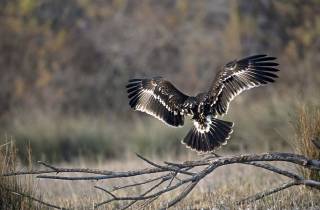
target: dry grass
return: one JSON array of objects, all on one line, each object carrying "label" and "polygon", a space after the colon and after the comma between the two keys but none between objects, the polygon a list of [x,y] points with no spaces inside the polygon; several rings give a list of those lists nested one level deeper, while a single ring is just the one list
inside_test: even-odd
[{"label": "dry grass", "polygon": [[[320,106],[301,106],[297,112],[296,119],[292,122],[295,129],[294,148],[295,151],[312,159],[320,159],[320,148],[318,148],[314,142],[315,140],[316,142],[320,141]],[[320,171],[314,171],[306,170],[303,168],[298,168],[302,175],[308,178],[316,180],[320,180]]]},{"label": "dry grass", "polygon": [[[22,178],[16,177],[0,177],[0,209],[36,209],[39,207],[33,203],[31,199],[18,195],[21,193],[27,195],[31,195],[34,193],[33,188],[31,177],[26,176]],[[15,146],[12,141],[7,143],[0,146],[0,169],[1,173],[4,173],[12,171],[16,171],[17,167],[18,160],[16,155],[17,151]]]}]

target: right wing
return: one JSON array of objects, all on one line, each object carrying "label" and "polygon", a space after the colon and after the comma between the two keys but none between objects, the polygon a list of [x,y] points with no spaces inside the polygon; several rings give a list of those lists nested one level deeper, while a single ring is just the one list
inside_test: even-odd
[{"label": "right wing", "polygon": [[147,113],[168,124],[172,126],[182,126],[184,123],[184,116],[182,111],[182,105],[189,96],[185,95],[176,88],[168,81],[164,80],[160,78],[156,78],[152,79],[131,79],[126,87],[128,92],[129,104],[133,109]]},{"label": "right wing", "polygon": [[270,57],[266,55],[256,55],[248,57],[238,60],[232,61],[225,65],[223,69],[219,73],[210,90],[209,91],[209,100],[211,107],[213,113],[221,115],[227,113],[230,102],[238,95],[243,91],[269,83],[273,83],[277,77],[276,72],[279,71],[276,67],[279,64],[275,62],[274,63],[275,57]]}]

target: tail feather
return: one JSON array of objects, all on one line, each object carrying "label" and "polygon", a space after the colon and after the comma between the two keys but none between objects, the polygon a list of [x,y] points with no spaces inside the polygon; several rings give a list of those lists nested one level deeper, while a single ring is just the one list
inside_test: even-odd
[{"label": "tail feather", "polygon": [[208,152],[212,151],[216,149],[222,145],[226,144],[228,139],[230,138],[230,134],[232,133],[233,123],[231,122],[221,120],[214,118],[213,118],[209,121],[207,121],[209,128],[204,130],[200,129],[196,126],[193,127],[182,141],[182,143],[187,145],[187,147],[191,147],[190,148],[199,152]]}]

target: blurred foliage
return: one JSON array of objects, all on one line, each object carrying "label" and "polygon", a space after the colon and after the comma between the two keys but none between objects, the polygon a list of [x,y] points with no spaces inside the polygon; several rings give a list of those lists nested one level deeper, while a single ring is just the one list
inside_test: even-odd
[{"label": "blurred foliage", "polygon": [[[219,2],[203,1],[199,2],[189,1],[139,1],[116,0],[112,1],[60,0],[15,0],[7,1],[1,0],[0,51],[1,55],[0,66],[5,75],[1,79],[2,88],[0,94],[1,104],[0,111],[1,117],[12,110],[23,108],[32,109],[52,109],[64,113],[95,113],[121,111],[126,110],[125,101],[124,85],[126,80],[133,75],[161,75],[169,77],[191,93],[195,93],[194,89],[205,88],[212,78],[217,64],[223,64],[229,60],[244,55],[260,52],[266,52],[281,58],[283,76],[281,84],[286,87],[297,82],[297,77],[303,74],[309,69],[313,69],[319,64],[320,30],[319,1],[307,1],[302,4],[298,1],[254,1],[249,4],[245,1],[233,1]],[[318,74],[309,77],[319,84]],[[182,77],[186,73],[189,77]]]},{"label": "blurred foliage", "polygon": [[[320,1],[316,0],[305,1],[291,0],[268,1],[262,0],[249,2],[242,0],[215,1],[169,0],[160,1],[152,0],[112,0],[108,1],[94,0],[0,0],[0,69],[1,73],[0,106],[0,121],[3,133],[10,131],[12,135],[18,134],[13,127],[21,113],[44,113],[48,116],[60,116],[51,118],[56,124],[65,117],[70,118],[81,115],[115,117],[120,122],[127,121],[130,125],[136,115],[129,111],[125,89],[127,78],[159,75],[169,79],[188,94],[193,94],[206,89],[217,71],[218,66],[238,57],[256,53],[266,53],[278,57],[281,64],[280,81],[264,91],[272,98],[284,99],[297,96],[299,100],[312,99],[316,100],[316,91],[320,85],[320,75],[317,68],[320,64]],[[255,104],[266,103],[265,95],[256,90],[250,97],[255,97]],[[55,141],[70,143],[72,134],[66,131],[55,136],[64,136]],[[38,138],[34,135],[16,135],[21,139]],[[249,105],[240,99],[236,102],[243,108]],[[78,134],[83,139],[88,139],[85,134]],[[255,123],[248,120],[248,127]],[[270,125],[267,132],[275,128]],[[248,116],[248,111],[242,113]],[[106,136],[101,141],[110,138]],[[28,123],[32,123],[32,116]],[[92,148],[93,153],[98,152]]]}]

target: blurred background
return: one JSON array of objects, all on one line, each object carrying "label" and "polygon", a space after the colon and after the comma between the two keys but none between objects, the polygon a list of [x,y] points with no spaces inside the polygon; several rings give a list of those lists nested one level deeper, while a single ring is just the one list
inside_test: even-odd
[{"label": "blurred background", "polygon": [[130,110],[125,88],[128,78],[162,76],[168,79],[181,90],[190,95],[207,90],[220,66],[231,60],[254,54],[261,53],[278,57],[280,78],[274,84],[245,92],[233,101],[226,119],[235,122],[235,130],[228,144],[218,151],[228,153],[291,150],[292,128],[291,122],[297,107],[306,104],[310,106],[319,104],[320,72],[320,0],[303,1],[293,0],[258,0],[254,1],[218,0],[214,1],[172,0],[35,0],[0,0],[0,133],[2,142],[15,141],[18,147],[18,155],[23,158],[31,152],[35,160],[44,160],[60,162],[82,159],[95,161],[110,158],[128,158],[136,152],[157,157],[196,155],[179,143],[190,127],[190,122],[185,127],[174,129],[147,115]]}]

